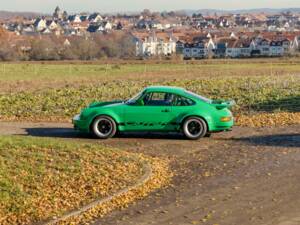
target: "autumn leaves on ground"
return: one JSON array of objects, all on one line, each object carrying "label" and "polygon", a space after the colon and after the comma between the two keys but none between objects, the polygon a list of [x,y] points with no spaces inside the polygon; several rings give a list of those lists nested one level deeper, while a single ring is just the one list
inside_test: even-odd
[{"label": "autumn leaves on ground", "polygon": [[[161,167],[166,163],[162,160],[152,159],[131,153],[103,147],[98,145],[84,144],[73,144],[65,142],[46,139],[15,137],[1,137],[0,142],[0,185],[1,189],[0,196],[0,224],[30,224],[41,221],[46,221],[50,218],[62,216],[64,213],[85,205],[96,199],[103,198],[113,194],[122,189],[134,184],[145,173],[143,164],[148,163],[153,166],[155,172],[152,178],[157,182],[150,187],[143,187],[136,191],[135,199],[141,197],[149,192],[153,187],[157,188],[163,185],[171,174],[166,175],[167,167]],[[131,196],[123,196],[118,204],[107,205],[99,210],[96,214],[88,216],[100,216],[114,208],[123,206],[135,198]],[[160,173],[161,178],[157,179],[155,173]],[[160,171],[155,171],[158,167]]]},{"label": "autumn leaves on ground", "polygon": [[[116,99],[127,99],[145,87],[151,85],[167,85],[184,87],[190,90],[211,98],[233,99],[237,102],[233,110],[239,126],[261,127],[300,124],[300,66],[298,59],[281,60],[271,59],[266,60],[201,61],[195,62],[166,63],[118,62],[118,64],[106,64],[95,62],[91,64],[71,63],[32,63],[0,64],[0,119],[7,121],[58,121],[67,122],[86,105],[94,101],[102,101]],[[103,215],[115,208],[123,207],[136,200],[145,196],[155,189],[167,185],[172,175],[165,157],[155,158],[149,156],[126,152],[121,149],[113,149],[97,144],[70,143],[69,141],[58,141],[45,138],[11,137],[0,137],[0,224],[30,224],[56,218],[72,210],[77,209],[96,199],[108,196],[137,182],[144,174],[143,167],[144,163],[149,163],[152,167],[153,172],[149,181],[138,189],[104,206],[100,206],[81,217],[73,218],[73,222],[82,223]]]}]

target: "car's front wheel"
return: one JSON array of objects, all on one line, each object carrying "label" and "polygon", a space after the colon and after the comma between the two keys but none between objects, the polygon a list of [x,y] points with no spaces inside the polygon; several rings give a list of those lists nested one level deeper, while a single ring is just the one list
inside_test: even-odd
[{"label": "car's front wheel", "polygon": [[183,124],[183,132],[186,137],[193,140],[196,140],[203,137],[207,134],[207,127],[206,123],[203,119],[196,117],[190,117],[186,119]]},{"label": "car's front wheel", "polygon": [[91,129],[92,132],[95,137],[102,139],[107,139],[112,137],[116,134],[117,130],[117,127],[115,121],[111,118],[107,116],[100,116],[96,118],[95,118],[92,124]]}]

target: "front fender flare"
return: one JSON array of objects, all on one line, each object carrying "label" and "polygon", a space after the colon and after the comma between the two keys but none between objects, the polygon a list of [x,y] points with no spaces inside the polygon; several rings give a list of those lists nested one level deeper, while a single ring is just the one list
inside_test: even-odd
[{"label": "front fender flare", "polygon": [[90,116],[89,123],[88,121],[90,127],[92,123],[96,117],[103,116],[107,116],[111,117],[116,123],[118,127],[121,122],[122,122],[120,116],[113,112],[104,111],[102,112],[96,112],[91,115]]}]

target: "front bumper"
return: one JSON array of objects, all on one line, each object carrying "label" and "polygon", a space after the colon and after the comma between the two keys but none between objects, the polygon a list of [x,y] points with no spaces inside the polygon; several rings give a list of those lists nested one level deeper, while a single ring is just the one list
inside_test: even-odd
[{"label": "front bumper", "polygon": [[81,120],[80,115],[80,114],[76,115],[75,115],[72,120],[73,126],[74,124],[74,129],[82,132],[89,132],[89,125],[88,121],[84,120]]}]

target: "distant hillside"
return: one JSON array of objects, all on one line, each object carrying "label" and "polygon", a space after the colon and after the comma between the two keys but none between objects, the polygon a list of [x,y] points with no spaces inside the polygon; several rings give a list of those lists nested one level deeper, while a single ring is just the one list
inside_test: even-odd
[{"label": "distant hillside", "polygon": [[223,10],[209,9],[191,10],[185,10],[186,13],[190,15],[191,15],[194,13],[200,13],[204,15],[217,13],[218,14],[223,14],[230,13],[235,14],[254,13],[258,13],[275,14],[289,11],[295,13],[300,13],[300,8],[283,8],[279,9],[265,8],[258,8],[256,9],[251,9],[233,10]]},{"label": "distant hillside", "polygon": [[[300,13],[300,7],[298,8],[280,8],[276,9],[272,8],[261,8],[251,9],[231,10],[226,10],[210,9],[206,9],[192,10],[188,9],[184,10],[178,10],[178,12],[183,12],[189,15],[191,15],[195,13],[200,13],[204,15],[211,15],[216,13],[218,15],[231,13],[234,14],[242,14],[247,13],[251,14],[256,13],[275,14],[289,11],[293,13]],[[4,11],[0,11],[0,20],[10,19],[18,17],[31,18],[35,18],[41,16],[47,16],[49,15],[35,12],[18,12]],[[128,14],[139,14],[139,12],[125,12]],[[116,14],[116,12],[114,13],[108,13],[108,15],[112,15]],[[121,13],[123,12],[118,12]]]},{"label": "distant hillside", "polygon": [[0,20],[10,19],[18,17],[33,18],[43,15],[41,13],[29,12],[16,12],[4,11],[0,11]]}]

